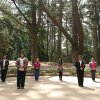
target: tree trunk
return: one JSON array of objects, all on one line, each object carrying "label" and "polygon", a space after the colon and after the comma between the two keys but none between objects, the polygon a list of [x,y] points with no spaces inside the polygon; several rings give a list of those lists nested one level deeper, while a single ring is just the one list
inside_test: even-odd
[{"label": "tree trunk", "polygon": [[97,11],[96,2],[94,0],[93,5],[93,16],[92,20],[93,28],[93,48],[94,52],[93,50],[94,57],[98,64],[99,57],[100,55],[99,54],[99,50],[98,52],[99,48],[98,50],[99,44],[98,46],[99,40],[98,36],[99,38],[98,31],[98,16]]},{"label": "tree trunk", "polygon": [[[61,42],[62,34],[61,32],[58,28],[58,36],[57,49],[57,61],[60,57],[61,59],[61,44],[62,40]],[[59,9],[59,24],[62,25],[62,9],[63,7],[62,2],[63,4],[62,0],[59,0],[59,6],[60,4]]]},{"label": "tree trunk", "polygon": [[55,36],[56,30],[54,24],[53,26],[53,33],[54,37],[53,35],[54,39],[54,44],[53,42],[54,46],[54,57],[55,55],[54,60],[55,62],[56,60],[56,49],[57,51],[56,44],[56,34]]},{"label": "tree trunk", "polygon": [[78,10],[77,0],[72,0],[72,22],[73,20],[72,27],[72,31],[74,42],[74,44],[76,48],[75,49],[72,45],[72,53],[74,59],[75,57],[75,60],[78,54],[82,54],[83,49],[84,45],[84,34],[81,21],[80,18]]},{"label": "tree trunk", "polygon": [[96,8],[97,16],[97,27],[98,39],[98,53],[97,58],[98,62],[97,60],[99,66],[100,64],[100,14],[99,10],[100,8],[98,8],[97,10]]},{"label": "tree trunk", "polygon": [[47,33],[46,38],[47,36],[46,48],[46,61],[49,61],[49,28],[48,17],[46,17],[47,19],[47,31],[46,31]]},{"label": "tree trunk", "polygon": [[100,66],[100,25],[99,20],[100,22],[100,16],[98,12],[98,18],[97,22],[98,28],[98,63]]},{"label": "tree trunk", "polygon": [[61,32],[65,35],[71,44],[73,49],[74,51],[75,49],[74,53],[75,55],[78,54],[82,54],[83,49],[84,45],[84,34],[83,30],[82,25],[78,11],[77,0],[72,0],[72,10],[75,21],[75,25],[77,33],[78,37],[77,35],[78,39],[78,49],[77,49],[75,41],[77,40],[74,41],[73,39],[68,33],[62,26],[63,25],[59,24],[59,21],[51,14],[47,8],[48,7],[45,7],[42,0],[41,0],[40,4],[41,3],[40,5],[42,6],[40,6],[42,9],[48,16],[52,21],[54,24],[54,25],[58,27]]},{"label": "tree trunk", "polygon": [[31,7],[32,21],[32,27],[31,25],[30,29],[32,40],[32,62],[34,62],[38,56],[38,43],[37,34],[37,30],[36,17],[36,11],[35,0],[31,0],[31,5],[32,3]]},{"label": "tree trunk", "polygon": [[37,43],[38,45],[37,40],[37,34],[32,32],[31,35],[32,33],[32,60],[33,64],[34,62],[38,56],[38,50],[37,52],[38,48],[37,50],[38,46]]},{"label": "tree trunk", "polygon": [[94,52],[93,50],[94,57],[96,61],[98,60],[97,55],[98,57],[98,44],[97,31],[97,25],[94,19],[93,21],[93,44]]}]

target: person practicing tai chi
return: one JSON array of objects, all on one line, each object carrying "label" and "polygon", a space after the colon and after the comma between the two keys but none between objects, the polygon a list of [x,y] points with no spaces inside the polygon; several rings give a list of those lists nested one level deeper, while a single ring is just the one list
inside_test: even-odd
[{"label": "person practicing tai chi", "polygon": [[38,81],[39,79],[40,66],[40,63],[39,58],[37,58],[34,64],[34,69],[35,81]]},{"label": "person practicing tai chi", "polygon": [[4,82],[6,81],[6,76],[9,64],[9,60],[7,58],[5,54],[3,58],[0,62],[1,72],[1,81]]},{"label": "person practicing tai chi", "polygon": [[96,69],[97,65],[94,59],[95,58],[91,58],[91,62],[90,60],[89,65],[91,72],[92,80],[95,81],[95,77]]},{"label": "person practicing tai chi", "polygon": [[24,53],[22,51],[19,56],[21,56],[16,60],[17,74],[17,88],[19,89],[21,89],[19,88],[24,89],[25,83],[26,70],[28,65],[28,59],[26,58]]},{"label": "person practicing tai chi", "polygon": [[77,74],[78,83],[79,87],[83,87],[84,75],[85,62],[83,60],[81,55],[78,55],[78,59],[75,63],[76,70]]},{"label": "person practicing tai chi", "polygon": [[63,69],[62,63],[62,59],[59,59],[58,62],[58,66],[57,64],[58,68],[59,76],[59,80],[62,81]]}]

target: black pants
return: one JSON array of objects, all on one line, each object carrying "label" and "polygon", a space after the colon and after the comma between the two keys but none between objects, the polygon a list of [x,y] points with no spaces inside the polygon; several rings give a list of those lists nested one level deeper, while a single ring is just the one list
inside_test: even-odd
[{"label": "black pants", "polygon": [[2,82],[5,82],[6,80],[7,69],[2,69],[1,72],[1,78]]},{"label": "black pants", "polygon": [[96,70],[91,70],[92,80],[95,81],[95,76]]},{"label": "black pants", "polygon": [[84,76],[84,70],[82,70],[78,69],[77,72],[78,84],[79,86],[83,86]]},{"label": "black pants", "polygon": [[63,80],[62,79],[63,72],[61,71],[59,71],[59,80]]},{"label": "black pants", "polygon": [[25,81],[26,71],[21,71],[17,70],[17,87],[24,87],[25,85]]}]

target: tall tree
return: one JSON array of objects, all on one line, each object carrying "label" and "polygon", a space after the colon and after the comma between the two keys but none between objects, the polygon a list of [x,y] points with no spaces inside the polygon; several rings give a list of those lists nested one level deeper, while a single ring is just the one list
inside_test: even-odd
[{"label": "tall tree", "polygon": [[[62,36],[62,34],[60,30],[58,30],[58,37],[57,50],[57,61],[60,57],[61,59],[61,46],[62,48],[61,44],[62,40],[61,42]],[[62,25],[62,14],[63,16],[62,12],[63,6],[63,1],[62,0],[58,0],[59,4],[59,17],[58,21],[59,19],[59,24]]]},{"label": "tall tree", "polygon": [[74,55],[81,54],[82,54],[83,49],[84,45],[84,34],[81,21],[80,18],[78,10],[77,0],[72,0],[72,7],[73,9],[72,8],[73,16],[74,16],[76,21],[75,22],[77,35],[78,37],[78,41],[77,39],[78,43],[78,48],[77,46],[75,41],[77,41],[73,39],[64,28],[63,26],[62,28],[62,26],[56,18],[51,14],[47,8],[48,7],[44,7],[46,6],[44,5],[42,0],[41,1],[41,7],[44,12],[46,12],[46,13],[48,16],[52,21],[55,25],[56,26],[58,27],[61,32],[65,35],[71,44],[74,51]]},{"label": "tall tree", "polygon": [[30,34],[30,35],[32,38],[32,51],[31,49],[32,55],[32,59],[33,63],[38,56],[38,48],[37,50],[38,46],[38,41],[37,37],[38,29],[40,22],[41,15],[39,15],[38,21],[37,23],[36,14],[36,7],[35,0],[30,0],[30,2],[29,3],[22,0],[20,0],[24,3],[29,5],[30,6],[31,20],[33,22],[30,22],[30,18],[29,20],[25,15],[20,9],[17,5],[15,1],[16,0],[12,0],[13,3],[18,10],[20,14],[24,17],[24,19],[27,24],[27,29],[29,30]]},{"label": "tall tree", "polygon": [[72,48],[73,50],[72,49],[73,53],[77,53],[76,54],[72,54],[76,56],[78,54],[82,54],[83,49],[84,45],[84,35],[81,19],[80,21],[80,16],[78,10],[78,5],[76,4],[78,4],[77,0],[72,0],[72,17],[73,21],[72,19],[73,24],[72,22],[73,27],[72,28],[73,38],[75,42],[76,49],[74,48]]}]

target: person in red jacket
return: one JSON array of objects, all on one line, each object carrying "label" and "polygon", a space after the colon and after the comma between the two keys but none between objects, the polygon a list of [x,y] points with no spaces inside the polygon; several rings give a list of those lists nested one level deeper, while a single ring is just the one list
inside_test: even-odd
[{"label": "person in red jacket", "polygon": [[39,58],[37,58],[34,64],[34,69],[35,81],[38,81],[39,77],[40,65],[40,63]]},{"label": "person in red jacket", "polygon": [[91,61],[89,62],[89,66],[91,70],[92,80],[95,81],[95,77],[96,69],[97,65],[94,59],[95,58],[91,58]]}]

